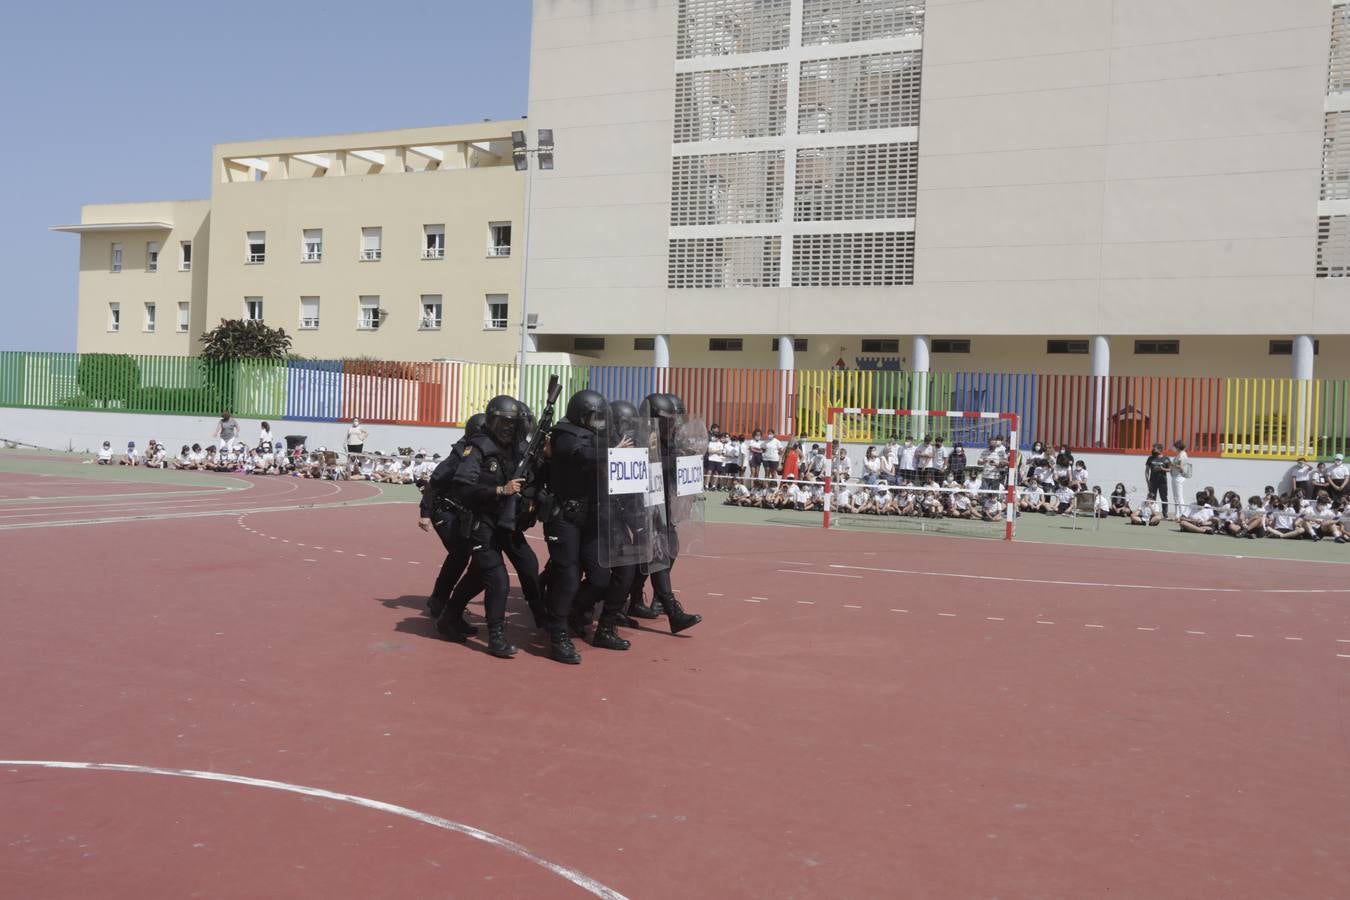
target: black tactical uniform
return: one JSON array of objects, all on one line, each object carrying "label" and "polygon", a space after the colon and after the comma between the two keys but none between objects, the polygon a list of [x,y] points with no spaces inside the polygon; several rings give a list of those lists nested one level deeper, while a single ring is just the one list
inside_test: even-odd
[{"label": "black tactical uniform", "polygon": [[[509,581],[502,559],[504,541],[496,523],[503,497],[503,487],[511,480],[516,464],[517,445],[524,426],[524,418],[519,403],[509,396],[499,396],[490,401],[486,413],[487,418],[483,431],[470,440],[460,452],[461,459],[451,483],[451,499],[468,510],[467,522],[460,524],[460,530],[471,540],[471,557],[485,588],[485,615],[488,627],[490,653],[507,659],[517,652],[505,639],[505,613]],[[461,599],[457,588],[443,616],[462,617],[468,598]]]},{"label": "black tactical uniform", "polygon": [[551,656],[563,663],[578,664],[580,657],[570,639],[568,628],[575,602],[578,613],[588,609],[609,583],[609,570],[600,564],[598,542],[599,536],[596,504],[599,479],[603,473],[604,454],[595,429],[604,427],[607,405],[603,396],[594,391],[582,390],[569,400],[565,419],[552,430],[549,469],[549,490],[552,500],[552,513],[543,524],[549,555],[549,586],[548,603]]},{"label": "black tactical uniform", "polygon": [[[469,564],[471,545],[467,537],[462,536],[456,527],[455,518],[456,509],[449,495],[452,480],[467,442],[480,431],[486,417],[477,413],[466,421],[463,437],[453,445],[448,456],[438,464],[423,490],[419,511],[422,518],[431,520],[433,528],[445,547],[447,555],[440,569],[428,602],[428,613],[436,620],[445,609],[453,588]],[[466,634],[476,634],[477,630],[461,620],[446,625],[459,625]]]},{"label": "black tactical uniform", "polygon": [[[685,413],[684,402],[676,395],[654,393],[643,399],[640,415],[657,419],[660,436],[660,450],[666,499],[665,510],[673,509],[671,499],[677,496],[677,487],[675,483],[677,450],[674,446],[675,430]],[[671,632],[678,633],[700,623],[701,616],[685,612],[674,595],[671,582],[671,575],[679,550],[677,524],[667,524],[665,538],[668,566],[649,573],[654,595],[653,607],[658,600],[668,618]]]}]

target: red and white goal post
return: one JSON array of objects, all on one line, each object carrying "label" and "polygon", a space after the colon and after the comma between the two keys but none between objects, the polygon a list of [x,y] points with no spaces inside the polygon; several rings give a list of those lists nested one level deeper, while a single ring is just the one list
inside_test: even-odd
[{"label": "red and white goal post", "polygon": [[[842,443],[873,444],[877,442],[876,417],[892,417],[907,420],[906,424],[923,423],[921,428],[892,429],[889,433],[913,437],[917,440],[937,429],[951,434],[954,430],[952,420],[979,420],[986,428],[1000,428],[1006,430],[1007,461],[1006,493],[1004,517],[1004,540],[1013,541],[1018,507],[1018,414],[1009,412],[983,412],[940,410],[919,410],[849,407],[831,407],[827,410],[826,427],[826,451],[823,499],[823,526],[830,528],[833,493],[835,450]],[[867,417],[858,429],[859,435],[848,434],[842,426],[850,417]],[[981,448],[970,462],[976,465]]]}]

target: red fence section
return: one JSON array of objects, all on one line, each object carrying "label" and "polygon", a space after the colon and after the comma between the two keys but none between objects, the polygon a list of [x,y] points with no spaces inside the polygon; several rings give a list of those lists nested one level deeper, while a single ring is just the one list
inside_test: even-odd
[{"label": "red fence section", "polygon": [[1178,439],[1186,442],[1192,456],[1219,456],[1221,444],[1224,380],[1219,378],[1130,376],[1044,375],[1039,377],[1037,438],[1052,446],[1066,443],[1073,449],[1147,453],[1155,442],[1169,446]]},{"label": "red fence section", "polygon": [[791,433],[791,421],[787,413],[795,401],[793,371],[750,369],[671,368],[657,374],[658,383],[663,377],[665,383],[657,389],[677,394],[683,398],[690,415],[701,417],[710,425],[718,424],[728,432],[749,434],[756,429]]}]

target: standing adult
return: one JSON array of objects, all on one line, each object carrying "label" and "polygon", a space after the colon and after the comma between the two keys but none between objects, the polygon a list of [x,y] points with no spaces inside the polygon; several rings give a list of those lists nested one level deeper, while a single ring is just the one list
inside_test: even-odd
[{"label": "standing adult", "polygon": [[[1159,443],[1155,443],[1149,456],[1145,461],[1145,477],[1148,488],[1147,499],[1160,501],[1161,507],[1161,514],[1164,519],[1168,518],[1168,485],[1171,460],[1165,455],[1163,445]],[[1181,499],[1178,498],[1178,507]]]},{"label": "standing adult", "polygon": [[781,461],[784,444],[776,435],[773,429],[769,429],[763,444],[763,458],[764,476],[766,480],[775,480],[780,476]]},{"label": "standing adult", "polygon": [[661,527],[664,531],[665,567],[650,574],[655,600],[659,600],[668,619],[671,633],[679,633],[701,622],[701,615],[686,613],[675,596],[671,581],[671,573],[679,553],[678,522],[656,521],[659,515],[673,511],[675,504],[671,502],[678,494],[676,482],[676,459],[680,453],[676,445],[677,431],[685,413],[684,402],[677,395],[653,393],[644,398],[640,411],[640,416],[657,419],[665,503],[654,508],[661,512],[653,516],[653,528]]},{"label": "standing adult", "polygon": [[[448,602],[453,588],[468,566],[471,553],[471,545],[466,530],[457,526],[456,513],[469,514],[451,500],[451,485],[467,443],[482,429],[486,416],[477,413],[466,421],[463,437],[452,446],[446,458],[437,465],[423,491],[419,509],[419,527],[424,531],[434,530],[447,552],[428,600],[428,612],[433,619],[439,619]],[[468,634],[478,633],[461,617],[452,622],[447,619],[446,627]]]},{"label": "standing adult", "polygon": [[1171,460],[1170,477],[1171,496],[1176,499],[1175,508],[1176,518],[1179,522],[1183,514],[1182,499],[1187,496],[1185,492],[1185,484],[1191,473],[1191,466],[1185,443],[1178,438],[1172,445],[1174,454]]},{"label": "standing adult", "polygon": [[1327,471],[1327,489],[1333,501],[1341,500],[1350,495],[1350,466],[1346,465],[1344,453],[1337,453],[1334,457],[1333,465]]},{"label": "standing adult", "polygon": [[213,438],[217,444],[217,449],[222,451],[232,447],[237,436],[240,432],[240,426],[238,422],[232,415],[229,409],[225,409],[218,421],[213,434]]},{"label": "standing adult", "polygon": [[362,454],[368,435],[368,431],[360,422],[359,418],[353,418],[345,440],[347,454]]}]

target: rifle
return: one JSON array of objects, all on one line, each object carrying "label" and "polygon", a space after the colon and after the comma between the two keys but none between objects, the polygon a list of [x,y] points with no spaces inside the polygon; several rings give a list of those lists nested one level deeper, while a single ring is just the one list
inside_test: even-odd
[{"label": "rifle", "polygon": [[[539,417],[538,424],[526,450],[511,478],[523,480],[522,491],[518,494],[506,497],[501,504],[496,521],[496,527],[514,531],[521,527],[521,521],[528,522],[537,512],[537,496],[538,492],[537,475],[544,446],[555,415],[555,406],[561,391],[559,377],[555,374],[549,377],[546,404]],[[522,514],[520,502],[523,497],[527,501]]]}]

